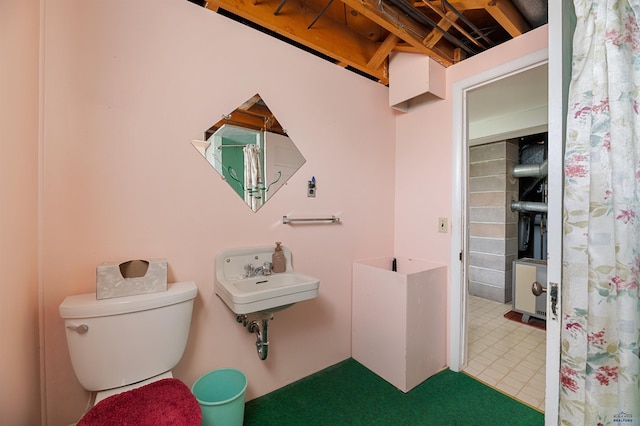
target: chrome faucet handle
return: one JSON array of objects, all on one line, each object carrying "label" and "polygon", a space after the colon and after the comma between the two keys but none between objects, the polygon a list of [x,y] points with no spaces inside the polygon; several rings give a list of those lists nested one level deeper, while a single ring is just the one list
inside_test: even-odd
[{"label": "chrome faucet handle", "polygon": [[255,274],[255,269],[252,264],[246,264],[244,267],[245,272],[245,276],[250,277],[254,276]]},{"label": "chrome faucet handle", "polygon": [[262,267],[262,271],[263,275],[271,275],[272,273],[272,263],[270,262],[264,262],[264,263]]}]

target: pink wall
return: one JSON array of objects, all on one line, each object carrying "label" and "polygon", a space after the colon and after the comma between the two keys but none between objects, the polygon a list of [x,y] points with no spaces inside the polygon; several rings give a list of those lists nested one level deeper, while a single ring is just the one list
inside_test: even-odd
[{"label": "pink wall", "polygon": [[39,131],[38,108],[39,3],[10,0],[0,3],[0,238],[0,269],[2,275],[0,310],[0,414],[3,424],[23,424],[36,425],[40,423],[40,379],[38,317],[38,139]]},{"label": "pink wall", "polygon": [[[43,325],[46,410],[41,413],[47,424],[67,424],[79,419],[88,397],[71,371],[58,305],[66,295],[94,291],[96,265],[104,261],[151,257],[167,257],[170,281],[195,280],[199,288],[190,340],[184,357],[174,374],[189,384],[206,371],[225,366],[240,367],[249,377],[248,398],[254,398],[350,356],[351,270],[352,260],[393,255],[449,263],[449,234],[437,233],[437,217],[451,215],[451,86],[471,75],[546,46],[546,29],[541,29],[448,69],[449,98],[398,116],[387,107],[387,89],[182,0],[86,3],[76,0],[44,1],[44,104],[38,104],[38,54],[40,3],[15,1],[1,4],[0,39],[13,41],[0,47],[5,65],[0,82],[4,100],[0,105],[0,198],[0,256],[5,284],[0,309],[2,313],[2,353],[0,411],[4,420],[14,424],[39,424],[38,325],[38,270],[43,291]],[[288,129],[308,163],[257,215],[249,211],[188,142],[205,128],[255,93],[260,93]],[[258,361],[252,336],[235,323],[234,316],[213,293],[214,257],[222,248],[268,244],[281,239],[294,250],[294,267],[321,278],[320,298],[279,313],[270,329],[272,348],[267,362]],[[287,227],[279,223],[282,215],[338,214],[343,224],[332,226]],[[314,175],[318,181],[318,198],[305,198],[306,180]],[[43,137],[42,160],[38,160],[39,128]],[[38,173],[42,174],[41,204],[38,208]],[[38,108],[42,107],[43,128],[38,127]]]},{"label": "pink wall", "polygon": [[[425,104],[397,117],[396,124],[396,160],[395,219],[395,256],[409,257],[446,264],[450,268],[459,266],[450,264],[451,249],[452,197],[452,167],[453,117],[462,112],[453,110],[453,87],[457,83],[488,70],[547,47],[547,26],[543,26],[453,66],[447,68],[447,94],[445,100]],[[448,217],[449,233],[438,233],[438,221],[440,217]]]},{"label": "pink wall", "polygon": [[450,233],[438,233],[438,217],[447,217],[451,225],[452,183],[451,176],[452,162],[453,114],[460,113],[453,111],[452,92],[455,84],[482,72],[547,47],[547,26],[532,31],[483,53],[447,68],[447,94],[445,100],[435,101],[415,108],[408,113],[398,115],[396,122],[395,252],[397,256],[410,257],[450,264]]},{"label": "pink wall", "polygon": [[[230,366],[242,369],[249,377],[248,398],[254,398],[351,356],[351,267],[353,259],[378,257],[393,254],[394,114],[387,106],[386,88],[183,0],[99,2],[61,0],[46,3],[45,128],[43,256],[46,383],[48,425],[68,424],[80,418],[89,396],[75,379],[70,363],[58,307],[65,296],[95,290],[95,268],[101,262],[165,256],[169,262],[169,281],[194,280],[199,288],[187,350],[174,374],[189,385],[208,370]],[[251,212],[190,144],[203,130],[258,92],[289,132],[308,163],[257,213]],[[257,359],[254,337],[237,323],[233,314],[213,292],[214,256],[224,248],[271,244],[278,239],[292,249],[295,268],[320,278],[320,296],[277,314],[270,326],[270,353],[265,363]],[[284,226],[279,222],[284,214],[294,216],[336,214],[342,219],[341,225]],[[314,175],[318,182],[317,198],[306,198],[306,181]]]}]

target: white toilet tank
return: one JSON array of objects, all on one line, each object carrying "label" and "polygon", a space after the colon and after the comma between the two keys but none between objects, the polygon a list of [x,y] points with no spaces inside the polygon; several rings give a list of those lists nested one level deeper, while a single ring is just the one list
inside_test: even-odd
[{"label": "white toilet tank", "polygon": [[90,391],[99,391],[124,386],[144,380],[171,370],[181,360],[187,341],[192,315],[193,301],[197,293],[197,285],[193,281],[170,284],[167,291],[140,295],[97,300],[95,293],[67,296],[59,307],[60,316],[65,320],[66,336],[72,365],[76,376],[84,388]]}]

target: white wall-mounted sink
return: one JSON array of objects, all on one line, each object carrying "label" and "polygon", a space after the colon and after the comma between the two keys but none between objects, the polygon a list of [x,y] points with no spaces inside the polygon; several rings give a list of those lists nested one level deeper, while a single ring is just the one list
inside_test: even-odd
[{"label": "white wall-mounted sink", "polygon": [[269,275],[259,275],[248,277],[246,273],[246,265],[260,267],[266,262],[271,262],[275,246],[262,246],[256,247],[222,250],[216,257],[216,269],[214,291],[235,314],[245,314],[259,312],[274,312],[285,308],[295,303],[317,297],[319,286],[319,279],[298,272],[293,269],[291,261],[291,253],[288,247],[282,246],[286,261],[286,271],[282,273],[273,273]]}]

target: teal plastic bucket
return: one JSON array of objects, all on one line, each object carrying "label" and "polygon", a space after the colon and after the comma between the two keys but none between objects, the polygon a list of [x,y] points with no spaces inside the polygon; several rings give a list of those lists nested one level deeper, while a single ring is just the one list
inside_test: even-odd
[{"label": "teal plastic bucket", "polygon": [[202,412],[202,426],[242,426],[244,418],[245,394],[248,381],[246,375],[242,372],[235,369],[227,368],[212,371],[199,378],[192,386],[192,392],[198,401]]}]

